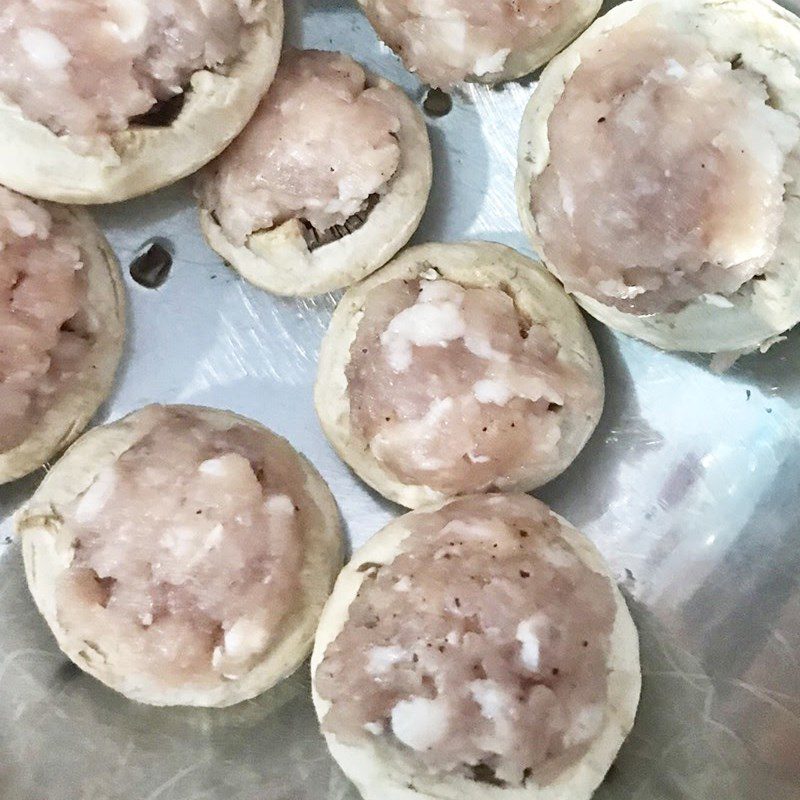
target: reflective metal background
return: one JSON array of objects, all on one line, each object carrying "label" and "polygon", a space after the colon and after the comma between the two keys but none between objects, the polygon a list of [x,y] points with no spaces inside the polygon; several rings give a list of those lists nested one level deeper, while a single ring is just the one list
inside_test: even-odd
[{"label": "reflective metal background", "polygon": [[[594,439],[568,472],[538,494],[598,543],[625,588],[642,637],[644,687],[637,725],[598,795],[602,798],[772,800],[800,797],[800,330],[765,354],[742,359],[723,377],[711,373],[704,358],[669,355],[593,325],[608,376],[607,408]],[[18,546],[8,539],[0,547],[0,797],[4,800],[355,800],[356,795],[328,757],[304,689],[276,712],[264,698],[225,711],[159,710],[131,704],[78,671],[60,654],[26,591]],[[115,418],[150,401],[193,402],[234,409],[268,424],[309,456],[329,482],[340,504],[353,544],[361,543],[398,512],[355,480],[327,446],[313,413],[311,392],[318,346],[336,298],[299,302],[275,299],[248,286],[223,266],[201,240],[186,182],[155,195],[100,211],[99,216],[125,266],[146,239],[162,235],[174,241],[176,257],[172,275],[162,289],[150,292],[128,281],[131,310],[129,348],[115,392],[97,421]],[[527,250],[517,222],[512,189],[518,121],[531,88],[515,84],[496,90],[473,86],[458,96],[449,116],[429,120],[436,161],[433,196],[416,241],[486,238]],[[423,90],[383,48],[351,1],[291,0],[289,38],[297,44],[348,51],[399,83],[421,102]],[[0,488],[4,536],[11,536],[7,516],[30,495],[38,477]]]}]

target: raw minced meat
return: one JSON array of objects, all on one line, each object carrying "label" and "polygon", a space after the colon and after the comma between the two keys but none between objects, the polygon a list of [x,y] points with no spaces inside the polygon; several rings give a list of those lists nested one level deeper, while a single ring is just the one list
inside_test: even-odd
[{"label": "raw minced meat", "polygon": [[382,194],[400,162],[400,148],[396,137],[401,123],[392,109],[392,99],[383,88],[368,86],[364,69],[347,55],[330,52],[289,50],[284,54],[275,79],[255,115],[239,138],[205,172],[197,189],[203,206],[213,212],[231,242],[243,244],[251,233],[272,228],[291,219],[302,219],[320,233],[344,222],[363,210],[370,196]]},{"label": "raw minced meat", "polygon": [[148,112],[158,102],[182,93],[190,76],[199,69],[224,67],[241,52],[246,27],[264,16],[263,4],[255,0],[47,0],[8,0],[0,10],[0,92],[32,120],[44,124],[58,134],[72,134],[76,147],[89,147],[88,138],[127,129],[131,118]]},{"label": "raw minced meat", "polygon": [[502,71],[511,52],[530,50],[579,8],[576,0],[452,0],[445,4],[438,0],[382,0],[366,4],[366,12],[379,34],[388,45],[401,55],[408,68],[417,73],[425,82],[437,87],[448,88],[471,76],[479,77]]},{"label": "raw minced meat", "polygon": [[73,537],[75,556],[57,588],[61,624],[75,636],[102,649],[118,672],[145,676],[163,686],[212,686],[241,677],[260,661],[276,639],[298,593],[304,550],[303,533],[320,512],[305,493],[305,477],[294,451],[287,442],[261,439],[249,426],[234,423],[225,428],[211,424],[190,410],[153,406],[141,412],[154,418],[148,433],[97,474],[89,488],[60,512]]},{"label": "raw minced meat", "polygon": [[738,59],[730,62],[716,58],[699,34],[676,30],[667,10],[651,7],[632,20],[581,45],[581,61],[549,116],[550,163],[532,185],[532,207],[546,258],[569,289],[636,315],[677,310],[703,295],[718,305],[726,306],[726,298],[764,270],[775,250],[784,214],[785,160],[798,141],[798,121],[772,105],[766,81]]},{"label": "raw minced meat", "polygon": [[383,282],[368,293],[346,369],[351,426],[382,466],[404,483],[428,486],[449,494],[481,491],[531,465],[552,460],[559,450],[563,406],[584,403],[591,406],[596,390],[589,376],[559,360],[561,345],[544,325],[532,323],[521,315],[510,295],[499,288],[464,287],[447,280],[396,280]]},{"label": "raw minced meat", "polygon": [[0,452],[5,452],[23,442],[72,377],[81,369],[83,360],[91,344],[91,322],[85,314],[86,284],[80,246],[65,223],[55,222],[46,208],[0,186]]},{"label": "raw minced meat", "polygon": [[318,694],[331,704],[322,722],[324,731],[351,746],[383,742],[393,746],[412,764],[439,774],[453,774],[518,786],[530,777],[545,782],[583,756],[606,720],[608,654],[616,607],[610,580],[586,567],[562,535],[562,523],[541,503],[526,495],[486,495],[455,500],[439,510],[406,515],[400,552],[389,565],[363,563],[364,579],[340,633],[328,647],[314,677]]}]

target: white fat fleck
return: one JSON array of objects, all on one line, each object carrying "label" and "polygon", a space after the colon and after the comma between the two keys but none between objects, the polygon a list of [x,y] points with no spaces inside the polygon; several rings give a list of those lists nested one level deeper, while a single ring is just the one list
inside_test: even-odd
[{"label": "white fat fleck", "polygon": [[[425,415],[413,423],[403,423],[407,425],[414,424],[422,427],[422,432],[419,437],[420,443],[415,452],[417,464],[420,468],[431,470],[441,468],[447,465],[447,461],[427,452],[430,448],[426,447],[426,442],[435,437],[439,432],[441,422],[454,407],[454,402],[452,398],[445,398],[433,401]],[[378,432],[370,442],[370,448],[375,456],[380,459],[385,451],[392,452],[398,433],[391,430]]]},{"label": "white fat fleck", "polygon": [[19,41],[33,63],[40,68],[50,70],[62,70],[71,61],[72,56],[68,48],[55,36],[45,29],[32,27],[21,29],[18,34]]},{"label": "white fat fleck", "polygon": [[576,561],[576,557],[566,549],[558,546],[550,546],[545,548],[541,551],[543,556],[548,563],[558,568],[567,568],[575,565]]},{"label": "white fat fleck", "polygon": [[[212,551],[218,548],[223,542],[225,531],[223,525],[218,523],[209,532],[195,553],[190,559],[187,564],[188,568],[192,568]],[[187,548],[192,546],[195,536],[185,538],[184,544]]]},{"label": "white fat fleck", "polygon": [[483,455],[478,455],[471,451],[467,455],[470,461],[470,462],[478,464],[487,463],[491,460],[489,456]]},{"label": "white fat fleck", "polygon": [[395,582],[393,589],[396,591],[404,593],[410,591],[411,587],[411,582],[408,576],[402,576],[399,580]]},{"label": "white fat fleck", "polygon": [[467,349],[473,354],[483,359],[498,362],[505,363],[510,360],[510,354],[496,350],[486,338],[467,333],[464,337],[464,343]]},{"label": "white fat fleck", "polygon": [[473,393],[479,403],[486,404],[495,404],[499,406],[504,406],[514,397],[514,393],[506,383],[500,380],[492,379],[484,379],[476,382],[473,386]]},{"label": "white fat fleck", "polygon": [[250,657],[260,652],[266,647],[268,638],[267,632],[263,626],[252,620],[243,617],[238,620],[225,632],[223,640],[225,654],[237,660],[242,660]]},{"label": "white fat fleck", "polygon": [[573,191],[569,183],[560,175],[558,180],[560,193],[562,198],[562,208],[571,221],[574,217],[574,214],[576,209],[576,205]]},{"label": "white fat fleck", "polygon": [[363,725],[364,729],[369,733],[376,736],[381,735],[384,731],[384,725],[379,722],[368,722]]},{"label": "white fat fleck", "polygon": [[734,303],[722,295],[711,293],[702,294],[700,299],[707,304],[719,308],[734,308]]},{"label": "white fat fleck", "polygon": [[670,57],[667,61],[666,75],[679,80],[684,78],[688,73],[686,69],[676,60]]},{"label": "white fat fleck", "polygon": [[496,681],[486,679],[473,681],[468,686],[471,696],[480,707],[482,716],[490,720],[495,720],[508,712],[508,695]]},{"label": "white fat fleck", "polygon": [[511,50],[510,48],[503,48],[494,53],[487,56],[483,56],[476,59],[473,71],[474,75],[478,77],[494,73],[500,72],[503,68]]},{"label": "white fat fleck", "polygon": [[395,372],[404,372],[410,367],[412,359],[412,346],[433,346],[446,347],[450,342],[465,336],[466,324],[461,311],[463,293],[449,283],[440,281],[431,281],[422,284],[419,298],[415,304],[403,310],[392,319],[380,338],[388,363]]},{"label": "white fat fleck", "polygon": [[455,536],[461,538],[483,539],[489,537],[495,533],[491,526],[485,520],[470,520],[452,520],[445,525],[442,529],[442,534],[448,536]]},{"label": "white fat fleck", "polygon": [[109,19],[103,23],[104,28],[117,38],[124,43],[135,41],[145,33],[150,16],[149,9],[145,0],[108,0],[107,5]]},{"label": "white fat fleck", "polygon": [[[436,26],[439,39],[447,48],[456,53],[461,53],[467,48],[468,27],[466,19],[461,16],[455,17],[447,17],[443,12],[435,13],[430,16],[430,23]],[[443,3],[439,8],[446,9],[448,5]]]},{"label": "white fat fleck", "polygon": [[153,617],[152,613],[144,613],[139,615],[140,622],[143,626],[148,627],[153,624]]},{"label": "white fat fleck", "polygon": [[14,234],[21,238],[26,238],[32,236],[36,233],[36,222],[30,215],[19,209],[12,209],[6,212],[6,221]]},{"label": "white fat fleck", "polygon": [[445,640],[449,645],[455,645],[459,644],[461,640],[458,632],[454,630],[447,633]]},{"label": "white fat fleck", "polygon": [[224,537],[224,528],[222,524],[216,524],[209,533],[204,542],[203,547],[204,550],[209,551],[217,547],[221,544]]},{"label": "white fat fleck", "polygon": [[565,747],[570,747],[574,745],[586,742],[594,738],[599,732],[604,720],[604,708],[600,705],[591,705],[582,709],[575,717],[572,723],[563,736],[563,742]]},{"label": "white fat fleck", "polygon": [[522,662],[527,669],[534,672],[538,670],[540,663],[540,642],[538,634],[538,629],[542,618],[538,615],[522,621],[517,627],[516,634],[516,639],[522,645],[521,650],[521,658]]},{"label": "white fat fleck", "polygon": [[603,280],[598,283],[598,290],[604,294],[613,297],[618,297],[622,299],[631,299],[642,294],[647,290],[639,286],[628,286],[619,281],[613,280]]},{"label": "white fat fleck", "polygon": [[374,676],[381,676],[386,674],[393,665],[403,660],[408,656],[408,652],[399,646],[393,645],[388,646],[374,646],[369,650],[368,655],[367,671]]},{"label": "white fat fleck", "polygon": [[290,516],[294,515],[295,511],[295,507],[291,498],[287,494],[271,495],[265,502],[265,508],[268,513],[277,515]]},{"label": "white fat fleck", "polygon": [[75,511],[76,520],[81,524],[89,523],[98,516],[113,494],[117,481],[115,472],[111,467],[100,472],[95,480],[83,495],[78,504]]},{"label": "white fat fleck", "polygon": [[431,747],[441,740],[448,733],[449,711],[447,704],[440,699],[428,699],[421,697],[412,697],[411,699],[398,702],[391,711],[391,725],[393,733],[404,744],[416,751],[423,751]]},{"label": "white fat fleck", "polygon": [[191,566],[192,561],[196,560],[198,554],[198,550],[202,548],[198,541],[197,530],[187,526],[174,526],[166,530],[160,538],[159,544],[179,560],[188,562],[186,566]]},{"label": "white fat fleck", "polygon": [[228,470],[224,456],[218,457],[206,460],[201,463],[198,468],[201,473],[218,477],[225,475]]},{"label": "white fat fleck", "polygon": [[427,426],[431,427],[437,425],[454,406],[454,402],[452,398],[435,399],[431,404],[427,412],[419,421]]}]

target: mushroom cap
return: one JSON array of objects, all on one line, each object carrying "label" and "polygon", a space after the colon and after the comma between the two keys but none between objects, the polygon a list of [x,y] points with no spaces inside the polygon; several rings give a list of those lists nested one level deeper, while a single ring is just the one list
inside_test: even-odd
[{"label": "mushroom cap", "polygon": [[[561,517],[551,512],[563,526],[561,533],[566,542],[586,566],[607,578],[614,596],[616,611],[609,648],[606,721],[584,756],[547,785],[539,786],[529,781],[523,787],[501,787],[479,783],[460,775],[444,776],[427,773],[413,774],[392,746],[378,738],[359,746],[345,744],[329,733],[324,734],[331,754],[365,800],[529,800],[588,800],[613,762],[620,747],[633,726],[641,689],[638,634],[624,599],[603,558],[591,542]],[[409,513],[391,522],[354,553],[352,559],[342,570],[321,616],[311,661],[312,695],[317,716],[322,722],[331,704],[320,696],[315,687],[316,672],[328,647],[345,627],[349,616],[349,609],[369,571],[360,567],[365,564],[390,564],[402,550],[403,542],[411,534],[406,523],[418,514],[432,512],[456,500],[448,500]]]},{"label": "mushroom cap", "polygon": [[313,296],[347,286],[365,277],[386,263],[406,244],[416,229],[425,209],[432,182],[432,160],[427,128],[420,112],[403,91],[390,81],[367,71],[367,86],[379,88],[391,96],[393,111],[401,122],[397,136],[400,148],[400,165],[388,182],[388,188],[359,228],[337,240],[310,251],[303,235],[303,223],[294,218],[271,230],[252,233],[244,246],[230,241],[210,210],[200,206],[200,224],[208,244],[250,283],[275,294],[289,296]]},{"label": "mushroom cap", "polygon": [[[546,168],[549,158],[548,120],[568,81],[581,62],[580,44],[602,37],[605,32],[623,25],[653,3],[672,14],[691,15],[692,29],[705,38],[711,51],[727,61],[740,54],[743,63],[766,77],[771,94],[782,109],[800,118],[800,91],[797,84],[800,71],[800,20],[770,0],[674,0],[667,6],[657,0],[631,0],[616,7],[595,22],[584,34],[546,67],[524,113],[519,142],[516,187],[518,211],[524,229],[534,248],[543,253],[543,241],[531,208],[530,185]],[[574,298],[588,313],[610,327],[666,350],[715,353],[752,350],[766,346],[800,320],[800,198],[794,187],[800,182],[800,149],[795,149],[786,161],[787,186],[785,212],[776,252],[766,267],[763,280],[752,280],[728,298],[732,306],[723,308],[700,299],[690,302],[681,311],[640,316],[622,311],[577,292]],[[547,267],[558,277],[558,265],[546,261]]]},{"label": "mushroom cap", "polygon": [[253,25],[246,39],[245,50],[223,75],[206,69],[193,73],[180,114],[166,127],[133,126],[112,134],[108,143],[92,153],[83,154],[70,147],[69,136],[59,136],[43,125],[26,118],[17,105],[0,95],[0,183],[29,196],[63,203],[92,204],[116,202],[144,194],[172,183],[194,172],[221,152],[242,129],[252,115],[274,76],[280,54],[284,21],[282,0],[266,0],[266,18]]},{"label": "mushroom cap", "polygon": [[554,478],[569,466],[589,439],[601,416],[604,398],[604,382],[602,366],[595,344],[579,310],[555,279],[538,263],[503,245],[486,242],[467,242],[458,244],[427,244],[407,249],[385,267],[345,293],[335,311],[321,347],[315,391],[316,410],[325,434],[343,460],[369,485],[384,496],[408,508],[443,500],[445,495],[429,486],[406,484],[385,469],[351,427],[349,391],[345,368],[350,359],[350,348],[357,333],[367,296],[375,286],[396,279],[415,279],[432,268],[443,278],[464,286],[496,288],[500,286],[512,294],[515,303],[533,322],[545,325],[561,347],[559,358],[586,371],[589,382],[598,389],[587,408],[577,408],[568,403],[562,410],[561,435],[557,458],[551,462],[527,466],[497,488],[507,491],[530,491]]},{"label": "mushroom cap", "polygon": [[95,323],[96,334],[83,362],[83,367],[55,396],[54,402],[46,411],[25,440],[15,447],[0,454],[0,484],[19,478],[35,470],[68,445],[80,434],[110,392],[122,351],[126,325],[126,306],[124,286],[118,261],[105,238],[86,210],[79,208],[47,204],[47,209],[54,220],[69,226],[78,240],[87,278],[87,292],[83,307]]},{"label": "mushroom cap", "polygon": [[[157,706],[180,705],[187,706],[224,707],[249,699],[267,690],[294,672],[309,654],[320,614],[342,562],[343,546],[339,512],[328,486],[313,466],[299,452],[294,454],[305,476],[304,492],[320,512],[320,525],[304,530],[305,539],[300,592],[292,599],[293,607],[281,624],[278,635],[261,660],[245,676],[207,688],[166,688],[145,676],[117,669],[112,653],[102,653],[102,641],[88,644],[61,623],[56,588],[60,577],[71,565],[75,552],[73,535],[58,511],[89,488],[96,475],[149,432],[155,424],[146,407],[111,424],[93,429],[78,440],[50,471],[27,505],[15,515],[15,528],[21,540],[27,582],[34,599],[63,652],[83,670],[130,699]],[[245,425],[267,445],[278,443],[288,448],[289,444],[259,423],[231,412],[194,406],[176,406],[188,410],[213,427],[225,430],[232,424]]]}]

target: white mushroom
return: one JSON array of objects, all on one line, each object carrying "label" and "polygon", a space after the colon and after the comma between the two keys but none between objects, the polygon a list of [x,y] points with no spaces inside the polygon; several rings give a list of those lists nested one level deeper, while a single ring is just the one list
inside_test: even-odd
[{"label": "white mushroom", "polygon": [[437,0],[358,0],[380,37],[402,58],[408,69],[418,74],[423,81],[433,86],[447,88],[466,80],[492,84],[526,75],[548,61],[585,28],[599,11],[602,0],[455,0],[444,4]]},{"label": "white mushroom", "polygon": [[96,428],[76,442],[52,469],[27,505],[15,517],[29,588],[63,652],[81,668],[128,698],[154,705],[227,706],[261,694],[294,672],[309,654],[319,615],[341,564],[342,544],[338,510],[327,486],[313,467],[290,444],[255,422],[229,412],[190,406],[148,406],[110,425]]},{"label": "white mushroom", "polygon": [[[4,38],[0,74],[0,182],[27,195],[60,202],[84,204],[114,202],[150,192],[194,172],[221,152],[244,127],[271,81],[277,66],[283,34],[283,0],[175,0],[167,5],[150,0],[116,1],[97,8],[72,4],[7,3],[2,12],[11,17],[4,29],[6,38],[17,30],[16,18],[23,14],[26,24],[16,40]],[[154,100],[158,102],[177,98],[174,119],[140,120]],[[85,119],[104,91],[112,94],[106,107],[98,107],[96,119]],[[112,92],[128,93],[132,103],[118,103]],[[199,29],[203,41],[183,42]],[[220,27],[217,41],[205,28]],[[200,65],[187,76],[184,64]],[[135,116],[126,115],[125,108],[138,106]],[[182,31],[182,14],[191,15]],[[101,62],[92,74],[93,59]],[[107,52],[119,57],[119,64]]]},{"label": "white mushroom", "polygon": [[[525,495],[467,496],[416,510],[390,523],[359,549],[342,571],[320,619],[311,662],[313,700],[330,752],[366,800],[460,800],[588,800],[601,781],[633,725],[641,688],[638,637],[631,615],[606,563],[589,540],[539,502]],[[547,609],[558,633],[541,645],[547,673],[534,681],[515,653],[516,621],[530,620],[537,607]],[[497,546],[488,549],[483,542],[453,542],[451,560],[430,559],[432,549],[452,538],[445,520],[465,519],[487,531]],[[379,674],[371,670],[373,642],[403,643],[407,659],[384,664]],[[547,548],[556,544],[574,554],[573,564],[545,568]],[[406,575],[415,589],[399,601],[391,586],[399,574]],[[441,598],[460,594],[460,606],[445,608]],[[444,634],[453,624],[467,632],[463,639]],[[520,563],[533,564],[527,578],[519,573]],[[519,540],[517,527],[524,522],[527,538]],[[552,583],[560,574],[561,590]]]},{"label": "white mushroom", "polygon": [[[796,185],[800,177],[800,97],[796,89],[800,67],[800,25],[795,15],[766,0],[632,0],[615,8],[599,20],[546,68],[522,120],[517,181],[518,210],[527,235],[550,269],[589,313],[616,329],[669,350],[721,353],[763,349],[800,320],[800,206]],[[576,124],[592,115],[592,135],[577,134],[573,144],[563,126],[570,109]],[[577,259],[568,254],[572,240],[592,243]],[[563,168],[568,146],[576,181]],[[646,170],[645,157],[659,162],[661,173]],[[627,136],[637,140],[636,154],[621,141]],[[692,103],[707,121],[697,123]],[[594,82],[593,69],[604,77]],[[584,234],[589,226],[600,234]],[[560,138],[550,137],[554,125]]]},{"label": "white mushroom", "polygon": [[[0,430],[0,442],[7,441],[7,447],[0,446],[0,483],[8,482],[33,471],[76,439],[111,390],[125,335],[125,294],[117,259],[99,229],[84,209],[31,201],[0,187],[0,230],[7,225],[9,232],[0,251],[0,260],[13,259],[0,272],[19,286],[8,295],[9,305],[0,316],[6,342],[19,342],[20,328],[38,355],[31,366],[30,348],[22,351],[17,362],[13,346],[6,349],[0,371],[0,395],[3,407],[0,420],[12,429]],[[61,270],[72,274],[63,277],[74,283],[78,306],[74,318],[50,320],[47,331],[42,320],[52,313],[56,287],[51,278],[38,280],[40,296],[30,288],[34,281],[20,281],[18,272],[27,268],[23,252],[29,258],[33,248],[37,248],[38,258],[47,258],[48,248],[57,248],[51,254],[52,275]],[[35,369],[34,376],[23,374],[28,369]],[[56,337],[51,343],[46,340],[52,333]],[[25,404],[15,412],[15,403]],[[25,245],[28,238],[36,244]]]},{"label": "white mushroom", "polygon": [[576,306],[541,265],[502,245],[476,242],[455,245],[431,244],[408,249],[380,271],[348,290],[340,301],[322,345],[314,401],[324,432],[342,458],[372,487],[394,501],[411,508],[452,495],[495,488],[528,491],[559,475],[576,457],[597,425],[603,406],[603,373],[596,347]]},{"label": "white mushroom", "polygon": [[406,243],[416,229],[427,202],[432,176],[431,152],[426,127],[418,109],[398,86],[368,71],[344,54],[319,51],[286,51],[273,86],[238,140],[200,175],[197,190],[202,230],[211,247],[250,282],[277,295],[309,296],[340,288],[363,278],[387,262]]}]

